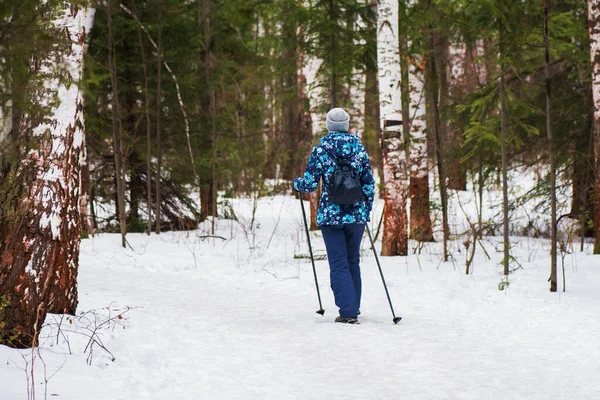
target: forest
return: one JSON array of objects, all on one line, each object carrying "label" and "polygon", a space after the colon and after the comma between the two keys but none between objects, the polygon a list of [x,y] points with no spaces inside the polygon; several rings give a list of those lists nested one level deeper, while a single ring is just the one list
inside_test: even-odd
[{"label": "forest", "polygon": [[[292,179],[303,174],[311,150],[327,132],[324,115],[333,107],[342,107],[351,115],[350,132],[359,136],[369,155],[382,207],[370,216],[380,237],[379,256],[412,256],[427,243],[440,243],[439,262],[449,262],[456,256],[454,243],[461,243],[474,254],[484,237],[500,237],[502,286],[518,265],[511,246],[514,236],[549,239],[548,283],[550,292],[560,291],[559,253],[565,250],[565,225],[572,228],[569,244],[577,253],[587,242],[596,261],[600,252],[600,1],[565,0],[0,0],[0,344],[13,348],[37,347],[47,314],[75,315],[79,303],[78,282],[80,247],[86,241],[105,234],[117,234],[124,252],[141,234],[149,236],[203,230],[203,238],[220,238],[219,221],[238,221],[237,199],[248,199],[252,205],[248,230],[257,230],[256,210],[259,203],[275,196],[299,196],[292,188]],[[472,192],[475,203],[466,229],[449,223],[449,198]],[[498,219],[483,215],[484,193],[500,192]],[[310,195],[310,231],[317,235],[316,215],[320,190]],[[527,191],[516,192],[520,176],[535,181]],[[529,220],[515,225],[513,217],[526,209]],[[462,272],[473,274],[473,255]]]}]

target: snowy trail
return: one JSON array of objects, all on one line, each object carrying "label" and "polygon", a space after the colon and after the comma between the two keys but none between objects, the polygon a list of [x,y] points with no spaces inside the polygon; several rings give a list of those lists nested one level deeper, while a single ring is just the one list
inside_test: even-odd
[{"label": "snowy trail", "polygon": [[[98,268],[82,273],[82,280],[92,282],[103,279],[105,287],[114,288],[112,297],[125,304],[142,307],[131,312],[129,328],[118,333],[112,349],[119,359],[106,369],[119,370],[126,383],[124,391],[109,398],[188,399],[308,399],[354,398],[457,399],[505,398],[518,399],[594,399],[600,394],[596,378],[600,372],[598,359],[600,330],[597,314],[581,305],[574,307],[566,300],[528,299],[526,304],[518,293],[491,291],[487,283],[455,274],[413,273],[407,277],[405,269],[385,270],[397,312],[405,318],[398,326],[394,325],[373,259],[366,258],[364,263],[365,297],[362,324],[358,326],[334,324],[335,310],[325,274],[319,273],[326,316],[314,314],[317,306],[308,268],[301,279],[277,280],[271,277],[240,276],[236,279],[206,278],[201,272],[169,273],[140,269]],[[326,271],[324,262],[319,262],[319,272]],[[90,392],[84,398],[95,398]]]},{"label": "snowy trail", "polygon": [[[115,361],[96,347],[92,364],[87,366],[81,338],[71,338],[72,356],[64,344],[41,347],[49,373],[59,370],[48,383],[48,393],[63,399],[453,399],[600,399],[600,295],[600,274],[597,257],[581,254],[567,258],[567,293],[549,294],[547,282],[548,264],[545,241],[520,239],[513,251],[524,267],[511,275],[511,286],[505,291],[497,290],[500,254],[488,248],[493,260],[477,259],[475,275],[465,276],[457,259],[456,271],[451,263],[439,264],[437,243],[419,255],[402,258],[382,258],[382,265],[396,312],[404,320],[394,326],[377,267],[365,241],[362,268],[364,285],[361,325],[333,324],[336,312],[328,280],[327,261],[316,262],[325,316],[315,314],[318,306],[310,262],[293,259],[298,233],[299,220],[283,221],[270,249],[264,250],[273,229],[266,227],[259,233],[257,249],[249,251],[244,237],[228,243],[197,240],[193,234],[169,233],[158,236],[128,235],[134,250],[120,250],[118,235],[104,235],[82,242],[79,310],[132,307],[122,325],[103,333],[104,343],[116,357]],[[18,352],[0,346],[0,400],[27,399],[23,362]],[[43,372],[38,362],[36,382],[43,382]],[[323,245],[317,233],[313,242],[318,251]],[[531,258],[531,245],[539,248],[538,255]],[[225,237],[229,225],[219,227]],[[36,398],[44,398],[40,384]]]}]

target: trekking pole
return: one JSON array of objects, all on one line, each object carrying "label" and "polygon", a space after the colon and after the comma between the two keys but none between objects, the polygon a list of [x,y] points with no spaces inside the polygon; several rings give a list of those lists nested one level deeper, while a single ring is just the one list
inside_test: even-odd
[{"label": "trekking pole", "polygon": [[403,318],[401,317],[396,317],[392,304],[390,297],[381,267],[375,247],[373,239],[369,228],[366,224],[366,229],[371,243],[374,254],[379,270],[385,290],[387,297],[391,310],[393,316],[393,320],[394,324],[396,324]]},{"label": "trekking pole", "polygon": [[303,197],[302,192],[298,192],[301,204],[302,211],[304,223],[308,244],[309,250],[313,271],[316,287],[320,309],[315,312],[323,316],[325,311],[322,306],[321,299],[316,271],[314,260],[311,243],[305,208],[303,202]]}]

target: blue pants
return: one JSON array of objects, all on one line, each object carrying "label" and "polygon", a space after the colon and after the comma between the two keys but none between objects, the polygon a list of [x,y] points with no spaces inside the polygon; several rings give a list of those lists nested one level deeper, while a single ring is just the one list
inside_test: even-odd
[{"label": "blue pants", "polygon": [[327,252],[330,269],[330,279],[331,287],[334,293],[335,303],[339,310],[340,317],[356,317],[360,306],[362,286],[360,271],[360,246],[365,227],[365,224],[346,224],[344,225],[326,225],[320,227],[322,232]]}]

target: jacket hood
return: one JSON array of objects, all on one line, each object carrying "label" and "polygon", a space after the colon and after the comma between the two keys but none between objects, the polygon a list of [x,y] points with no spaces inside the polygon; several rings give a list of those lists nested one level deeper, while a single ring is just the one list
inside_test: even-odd
[{"label": "jacket hood", "polygon": [[355,135],[350,133],[336,132],[329,132],[329,134],[320,139],[320,145],[336,157],[349,159],[359,151],[360,139]]}]

